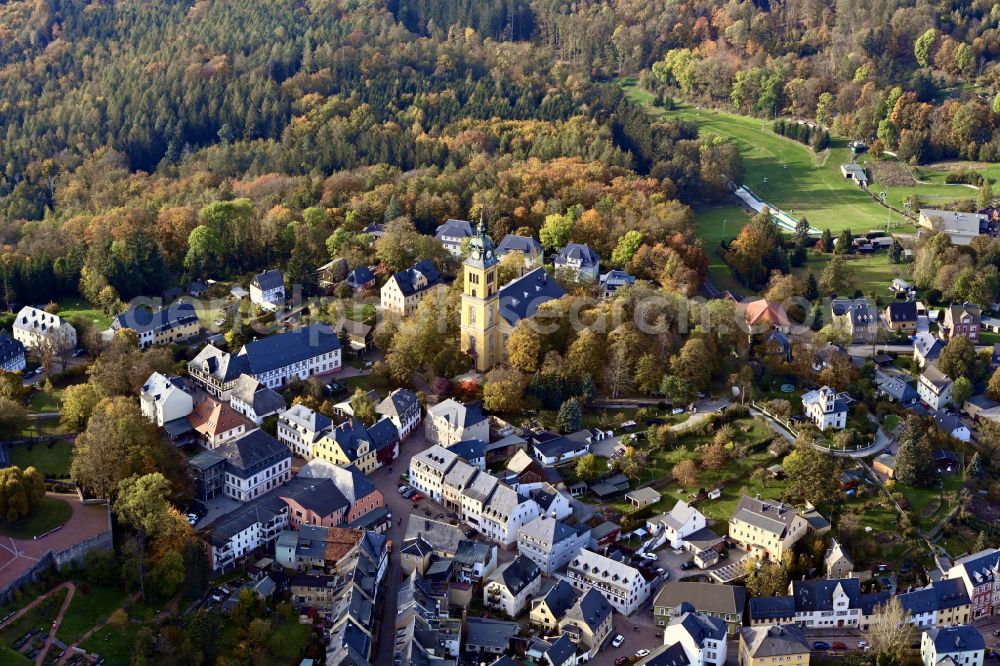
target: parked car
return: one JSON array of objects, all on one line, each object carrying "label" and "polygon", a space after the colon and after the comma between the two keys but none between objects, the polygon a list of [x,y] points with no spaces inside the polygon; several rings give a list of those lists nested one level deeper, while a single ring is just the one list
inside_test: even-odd
[{"label": "parked car", "polygon": [[401,495],[405,494],[408,489],[409,491],[410,486],[403,484],[405,485],[401,485],[398,487],[398,491]]},{"label": "parked car", "polygon": [[684,408],[678,407],[679,408],[674,408],[671,410],[671,414],[674,415],[678,415],[684,413]]},{"label": "parked car", "polygon": [[845,650],[847,649],[847,645],[845,643],[841,642],[837,641],[839,642],[833,642],[831,646],[832,651],[833,650]]},{"label": "parked car", "polygon": [[622,657],[616,658],[614,662],[614,666],[622,666],[628,662],[629,658],[624,656]]},{"label": "parked car", "polygon": [[665,419],[658,417],[653,417],[652,418],[648,418],[645,422],[647,426],[659,425],[663,425],[666,423]]},{"label": "parked car", "polygon": [[824,641],[814,641],[812,644],[812,650],[830,650],[830,644]]},{"label": "parked car", "polygon": [[683,570],[689,570],[695,567],[696,566],[693,560],[688,560],[683,563],[679,566]]},{"label": "parked car", "polygon": [[861,649],[866,650],[870,647],[869,646],[867,642],[863,640],[859,640],[861,641],[858,641],[858,648]]},{"label": "parked car", "polygon": [[620,647],[624,641],[624,636],[620,634],[617,634],[612,642],[613,647],[616,648]]},{"label": "parked car", "polygon": [[411,495],[410,498],[411,499],[415,502],[417,502],[424,499],[424,496],[419,492],[414,491]]},{"label": "parked car", "polygon": [[86,350],[82,348],[75,350],[72,355],[74,357],[79,357],[85,354]]},{"label": "parked car", "polygon": [[640,555],[643,559],[644,559],[652,561],[657,559],[657,555],[655,553],[649,552],[645,552]]},{"label": "parked car", "polygon": [[650,654],[650,650],[646,649],[641,649],[637,651],[636,650],[635,657],[638,658],[642,658],[649,655]]}]

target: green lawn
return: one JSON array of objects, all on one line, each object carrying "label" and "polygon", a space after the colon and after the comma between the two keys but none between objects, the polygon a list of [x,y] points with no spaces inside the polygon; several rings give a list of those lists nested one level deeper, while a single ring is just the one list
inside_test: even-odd
[{"label": "green lawn", "polygon": [[280,664],[290,664],[299,663],[307,644],[311,630],[311,626],[292,621],[275,627],[270,643],[275,663]]},{"label": "green lawn", "polygon": [[59,309],[59,315],[64,318],[69,319],[77,315],[81,315],[92,321],[101,330],[107,329],[110,325],[111,318],[101,310],[82,298],[67,297],[58,301]]},{"label": "green lawn", "polygon": [[[914,519],[914,523],[923,529],[929,529],[942,520],[955,505],[958,500],[958,494],[964,481],[958,474],[950,474],[943,477],[943,490],[936,485],[930,488],[921,488],[897,484],[896,488],[904,497],[910,506],[910,512]],[[943,498],[936,510],[931,513],[929,506],[939,498]],[[925,517],[925,509],[928,511]]]},{"label": "green lawn", "polygon": [[[865,255],[855,255],[848,258],[848,265],[856,279],[856,288],[861,290],[867,296],[874,294],[888,300],[891,294],[888,289],[894,278],[906,275],[906,266],[899,264],[893,264],[889,261],[887,252],[878,252]],[[802,267],[792,270],[804,280],[810,271],[819,279],[823,270],[834,256],[830,254],[815,254],[810,251],[806,264]],[[846,293],[839,296],[851,296],[852,294]]]},{"label": "green lawn", "polygon": [[39,436],[65,434],[70,431],[60,422],[58,416],[38,419],[30,420],[27,426],[19,433],[25,436]]},{"label": "green lawn", "polygon": [[81,647],[91,653],[98,653],[105,659],[105,663],[113,666],[130,664],[135,635],[142,625],[127,622],[123,627],[119,628],[104,627],[85,641]]},{"label": "green lawn", "polygon": [[32,465],[47,478],[63,478],[68,476],[74,443],[67,441],[57,441],[50,444],[37,444],[31,447],[23,446],[13,446],[9,448],[9,452],[12,464],[23,469]]},{"label": "green lawn", "polygon": [[14,523],[4,521],[0,522],[0,534],[14,538],[27,539],[48,531],[68,521],[72,514],[72,510],[69,504],[61,499],[47,497],[42,499],[38,506],[32,514],[21,520]]},{"label": "green lawn", "polygon": [[104,622],[117,608],[121,607],[127,595],[123,588],[117,587],[98,587],[79,583],[74,597],[65,615],[56,636],[68,645],[73,643],[94,626]]},{"label": "green lawn", "polygon": [[29,409],[34,412],[57,412],[61,407],[63,390],[54,388],[51,392],[36,390],[31,397],[28,404]]},{"label": "green lawn", "polygon": [[5,645],[0,645],[0,663],[10,666],[14,666],[23,665],[27,666],[33,663],[29,658]]},{"label": "green lawn", "polygon": [[[671,111],[652,106],[653,95],[635,85],[625,84],[624,89],[629,98],[643,105],[653,118],[678,118],[696,123],[705,135],[717,135],[734,141],[744,157],[745,173],[744,184],[765,201],[797,218],[806,217],[815,228],[830,228],[835,233],[847,227],[859,233],[886,226],[888,213],[867,194],[842,176],[839,164],[851,161],[847,140],[841,137],[831,137],[831,148],[817,155],[804,145],[773,133],[768,121],[681,104]],[[925,198],[930,205],[936,199],[968,197],[969,189],[945,187],[942,180],[931,184],[888,189],[888,200],[900,209],[904,200],[913,192]],[[895,231],[912,231],[914,226],[903,222]],[[902,223],[899,214],[893,214],[892,223]],[[877,192],[883,188],[871,188]]]},{"label": "green lawn", "polygon": [[[67,591],[63,589],[47,598],[17,620],[9,625],[0,632],[0,644],[5,648],[12,648],[14,642],[31,630],[42,630],[36,643],[40,646],[51,627],[52,622],[65,599]],[[36,598],[25,596],[23,606],[25,606]],[[5,659],[2,663],[7,664]]]},{"label": "green lawn", "polygon": [[884,418],[883,423],[883,429],[889,432],[894,431],[901,421],[900,417],[894,414],[889,414]]}]

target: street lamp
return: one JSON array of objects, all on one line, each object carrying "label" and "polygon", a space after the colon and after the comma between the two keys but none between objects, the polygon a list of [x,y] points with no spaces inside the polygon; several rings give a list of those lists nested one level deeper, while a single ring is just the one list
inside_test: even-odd
[{"label": "street lamp", "polygon": [[725,242],[725,236],[726,236],[725,232],[727,221],[726,217],[725,219],[724,217],[723,223],[722,238],[724,244]]}]

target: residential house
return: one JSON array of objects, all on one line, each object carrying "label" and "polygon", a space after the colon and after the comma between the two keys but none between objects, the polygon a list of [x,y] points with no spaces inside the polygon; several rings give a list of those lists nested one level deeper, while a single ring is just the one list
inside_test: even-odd
[{"label": "residential house", "polygon": [[613,631],[612,606],[600,592],[592,588],[577,598],[558,622],[558,630],[570,638],[580,654],[587,660],[594,658]]},{"label": "residential house", "polygon": [[524,654],[540,666],[576,666],[578,657],[577,648],[569,635],[564,634],[554,639],[547,640],[539,638],[533,640],[530,647]]},{"label": "residential house", "polygon": [[655,504],[660,501],[661,494],[651,487],[644,487],[632,491],[626,494],[625,499],[637,510]]},{"label": "residential house", "polygon": [[485,453],[486,443],[480,440],[462,440],[445,448],[457,455],[472,466],[481,471],[486,471],[486,460]]},{"label": "residential house", "polygon": [[[489,618],[469,617],[466,622],[466,628],[464,640],[464,655],[470,657],[489,655],[502,655],[510,649],[511,640],[517,635],[520,629],[518,624]],[[502,659],[497,661],[501,666],[505,663]]]},{"label": "residential house", "polygon": [[986,647],[982,634],[972,625],[959,625],[952,627],[935,627],[926,631],[921,638],[920,648],[921,660],[925,666],[983,666]]},{"label": "residential house", "polygon": [[77,344],[77,337],[75,328],[67,321],[58,315],[49,313],[37,308],[26,306],[17,313],[12,326],[12,332],[14,339],[22,344],[25,349],[38,349],[48,343],[58,350],[69,350],[75,348]]},{"label": "residential house", "polygon": [[331,420],[323,414],[316,412],[302,404],[296,404],[279,414],[277,426],[277,438],[292,450],[295,455],[304,459],[310,460],[315,457],[314,446],[332,425]]},{"label": "residential house", "polygon": [[313,447],[313,456],[334,464],[344,466],[353,465],[366,474],[388,464],[398,456],[399,435],[391,419],[381,419],[368,429],[358,418],[352,417],[340,424],[327,429]]},{"label": "residential house", "polygon": [[811,391],[803,395],[801,399],[804,411],[807,417],[811,419],[822,432],[830,428],[839,430],[845,428],[848,408],[846,400],[840,399],[834,389],[824,385],[820,389]]},{"label": "residential house", "polygon": [[883,475],[889,479],[893,478],[896,464],[895,456],[887,453],[882,453],[873,460],[872,468],[876,472]]},{"label": "residential house", "polygon": [[672,643],[668,645],[662,645],[654,649],[647,655],[636,660],[634,666],[690,666],[691,663],[683,647],[680,643]]},{"label": "residential house", "polygon": [[143,415],[159,427],[163,427],[166,423],[187,417],[193,410],[193,397],[186,391],[182,378],[175,376],[167,376],[155,371],[146,381],[140,390],[140,407]]},{"label": "residential house", "polygon": [[703,514],[683,500],[678,500],[670,512],[656,516],[647,520],[647,526],[652,533],[659,534],[662,529],[670,547],[675,549],[684,547],[685,538],[707,527],[706,518]]},{"label": "residential house", "polygon": [[502,610],[511,618],[517,617],[527,606],[531,598],[539,592],[541,584],[541,571],[534,561],[524,556],[519,556],[496,569],[487,578],[483,590],[483,600],[486,607]]},{"label": "residential house", "polygon": [[942,340],[948,340],[954,337],[965,337],[974,342],[978,342],[981,328],[981,310],[979,306],[967,303],[953,304],[945,309],[943,322],[939,328],[939,335]]},{"label": "residential house", "polygon": [[860,628],[862,611],[860,581],[856,578],[837,579],[795,580],[789,585],[794,602],[795,622],[801,626],[809,628]]},{"label": "residential house", "polygon": [[361,291],[374,288],[376,280],[375,275],[369,266],[358,266],[347,274],[345,281],[348,286],[355,292]]},{"label": "residential house", "polygon": [[729,635],[736,635],[742,625],[747,596],[744,586],[726,585],[701,582],[677,581],[669,581],[664,583],[653,603],[654,622],[660,626],[666,626],[672,618],[680,615],[682,605],[688,603],[699,612],[725,622]]},{"label": "residential house", "polygon": [[458,257],[462,257],[462,246],[464,239],[473,237],[473,229],[470,221],[450,219],[437,227],[435,234],[435,239],[439,241],[444,249],[448,251],[452,256]]},{"label": "residential house", "polygon": [[338,257],[318,267],[315,271],[317,284],[321,290],[331,290],[346,279],[349,267],[347,262],[343,257]]},{"label": "residential house", "polygon": [[[465,495],[479,475],[479,468],[458,455],[457,451],[446,450],[450,453],[454,453],[456,457],[442,480],[441,487],[441,502],[446,509],[462,513],[463,506],[466,502]],[[487,475],[481,480],[485,483],[492,483],[493,476]],[[482,488],[482,492],[488,492],[488,488]]]},{"label": "residential house", "polygon": [[645,574],[638,569],[583,548],[569,563],[567,569],[567,577],[571,585],[584,592],[592,588],[597,589],[617,611],[625,615],[630,615],[646,601],[651,593],[654,577],[647,579]]},{"label": "residential house", "polygon": [[524,265],[525,268],[532,268],[541,267],[544,259],[544,249],[540,242],[533,237],[529,236],[520,236],[512,234],[507,234],[496,247],[496,255],[500,259],[513,252],[519,252],[523,255]]},{"label": "residential house", "polygon": [[894,332],[915,333],[917,328],[917,305],[915,301],[896,301],[889,304],[884,311],[884,320],[887,327]]},{"label": "residential house", "polygon": [[490,575],[497,567],[497,549],[496,545],[475,540],[463,539],[459,543],[452,560],[456,568],[455,574],[456,580],[473,584],[477,584],[484,578]]},{"label": "residential house", "polygon": [[1000,549],[990,548],[957,560],[947,571],[947,578],[962,580],[971,601],[972,620],[977,620],[985,616],[1000,614]]},{"label": "residential house", "polygon": [[919,367],[925,367],[929,364],[933,364],[937,359],[945,344],[942,340],[927,332],[916,333],[914,340],[914,347],[913,356],[915,364]]},{"label": "residential house", "polygon": [[1000,412],[1000,403],[993,400],[984,394],[979,394],[970,397],[963,403],[962,410],[967,416],[975,421],[992,418],[995,419]]},{"label": "residential house", "polygon": [[231,393],[230,402],[230,407],[256,424],[260,426],[267,417],[281,413],[286,410],[286,402],[282,395],[265,386],[253,376],[244,374],[238,378]]},{"label": "residential house", "polygon": [[320,459],[314,459],[301,467],[297,478],[330,479],[349,504],[342,521],[353,527],[365,517],[374,514],[384,516],[386,504],[384,496],[360,469],[354,466],[339,466]]},{"label": "residential house", "polygon": [[600,256],[586,244],[569,243],[559,250],[553,261],[556,275],[563,274],[581,282],[596,282],[600,274]]},{"label": "residential house", "polygon": [[25,346],[19,341],[7,335],[0,334],[0,370],[7,372],[23,372],[26,368],[26,359]]},{"label": "residential house", "polygon": [[[544,482],[528,491],[529,497],[537,503],[541,513],[555,519],[563,520],[572,515],[573,511],[569,498],[548,482]],[[517,487],[519,492],[523,490],[523,486],[511,483],[512,487]]]},{"label": "residential house", "polygon": [[614,269],[606,273],[601,275],[599,280],[602,298],[609,299],[617,293],[618,289],[631,287],[637,279],[622,270]]},{"label": "residential house", "polygon": [[[517,529],[539,516],[539,507],[533,500],[520,494],[505,484],[497,483],[488,500],[483,505],[476,530],[507,548],[517,542]],[[476,527],[477,516],[474,511],[463,511],[463,520]],[[466,499],[476,489],[471,487]],[[488,475],[481,471],[477,478]]]},{"label": "residential house", "polygon": [[353,552],[366,536],[366,531],[337,527],[329,527],[318,525],[302,524],[298,530],[288,530],[281,533],[276,542],[275,559],[278,564],[287,569],[303,572],[325,571],[336,567],[339,562],[351,556]]},{"label": "residential house", "polygon": [[376,413],[391,420],[396,427],[401,441],[405,439],[416,430],[421,421],[421,407],[416,395],[407,389],[396,389],[377,405],[375,409]]},{"label": "residential house", "polygon": [[208,393],[224,401],[228,401],[239,377],[250,371],[245,357],[230,354],[208,343],[188,364],[188,371],[191,379],[202,386]]},{"label": "residential house", "polygon": [[797,541],[807,532],[808,525],[795,508],[770,500],[752,499],[743,495],[729,523],[729,537],[750,554],[779,563],[784,553],[792,548]]},{"label": "residential house", "polygon": [[783,595],[770,597],[751,597],[748,602],[748,617],[750,626],[769,626],[775,624],[793,623],[795,619],[795,599],[791,596]]},{"label": "residential house", "polygon": [[[457,454],[450,451],[441,446],[433,446],[414,455],[411,459],[409,470],[409,484],[435,501],[442,502],[443,498],[444,478],[458,458]],[[472,465],[467,465],[471,470],[469,474],[469,482],[474,475]]]},{"label": "residential house", "polygon": [[728,648],[727,644],[728,630],[726,621],[697,611],[692,604],[683,601],[677,609],[678,614],[663,628],[663,642],[665,646],[680,645],[686,655],[688,664],[692,666],[723,666],[726,661]]},{"label": "residential house", "polygon": [[[853,162],[849,163],[841,164],[840,168],[843,176],[847,179],[851,179],[854,183],[860,187],[867,187],[868,183],[868,177],[864,167]],[[745,666],[741,661],[741,666]]]},{"label": "residential house", "polygon": [[290,332],[282,333],[248,343],[240,350],[239,355],[245,357],[250,373],[269,388],[283,387],[290,381],[307,379],[313,376],[339,371],[341,367],[342,351],[337,333],[327,325],[314,324]]},{"label": "residential house", "polygon": [[178,343],[197,335],[200,329],[198,316],[193,304],[178,301],[168,306],[154,310],[141,306],[132,306],[112,320],[110,328],[112,334],[120,330],[132,330],[138,336],[140,348],[144,349],[152,346]]},{"label": "residential house", "polygon": [[489,418],[483,413],[481,402],[474,402],[465,404],[449,398],[429,408],[424,422],[426,439],[431,443],[446,446],[465,440],[476,439],[489,442]]},{"label": "residential house", "polygon": [[286,295],[283,275],[280,270],[271,269],[256,275],[251,279],[249,293],[251,303],[266,309],[274,310],[284,305]]},{"label": "residential house", "polygon": [[913,284],[900,278],[894,278],[889,287],[891,291],[898,293],[905,293],[913,290]]},{"label": "residential house", "polygon": [[920,397],[918,391],[908,382],[900,378],[887,375],[880,373],[876,373],[877,394],[883,398],[890,402],[894,402],[904,407],[911,407],[917,403]]},{"label": "residential house", "polygon": [[771,624],[763,626],[741,628],[740,633],[738,666],[809,666],[811,647],[801,628],[795,624]]},{"label": "residential house", "polygon": [[546,515],[542,514],[519,528],[517,532],[518,553],[533,560],[546,575],[552,575],[567,564],[578,552],[589,544],[590,530],[584,526],[578,528]]},{"label": "residential house", "polygon": [[454,557],[458,550],[462,541],[467,539],[465,532],[459,526],[428,518],[409,514],[403,541],[405,543],[419,538],[427,543],[432,550],[432,554],[443,559],[450,559]]},{"label": "residential house", "polygon": [[980,235],[987,225],[987,216],[976,213],[972,213],[931,209],[919,209],[918,226],[933,231],[940,231],[949,236],[953,245],[962,246],[969,245],[973,239]]},{"label": "residential house", "polygon": [[441,276],[430,260],[422,260],[411,267],[393,274],[381,288],[380,299],[383,310],[403,316],[409,316],[414,311],[421,301],[429,295],[437,287],[442,285]]},{"label": "residential house", "polygon": [[272,489],[282,485],[291,478],[291,455],[287,448],[263,430],[257,429],[245,435],[191,458],[189,463],[197,475],[218,478],[218,468],[224,472],[222,491],[224,495],[241,502],[249,501]]},{"label": "residential house", "polygon": [[206,448],[213,449],[221,445],[244,435],[253,430],[256,426],[228,406],[210,397],[207,397],[195,407],[187,417],[192,429],[196,431],[203,440]]},{"label": "residential house", "polygon": [[952,404],[952,391],[953,381],[933,364],[928,364],[918,378],[917,389],[921,399],[930,409],[941,410]]},{"label": "residential house", "polygon": [[198,280],[193,280],[186,285],[186,290],[189,295],[195,298],[200,298],[206,295],[208,291],[208,287],[205,283]]},{"label": "residential house", "polygon": [[548,479],[546,468],[522,449],[518,449],[507,462],[506,469],[508,476],[516,480],[518,487],[526,487],[530,488],[539,487]]},{"label": "residential house", "polygon": [[966,443],[970,442],[971,434],[969,429],[961,420],[957,415],[942,411],[936,411],[931,414],[938,428],[947,435]]},{"label": "residential house", "polygon": [[825,551],[824,558],[824,566],[828,578],[833,579],[841,579],[850,576],[854,569],[854,564],[852,559],[845,547],[832,537],[829,548]]},{"label": "residential house", "polygon": [[582,430],[568,435],[561,435],[548,431],[542,431],[534,433],[529,438],[535,458],[545,465],[556,465],[583,456],[590,452],[591,436],[589,430]]},{"label": "residential house", "polygon": [[842,327],[851,337],[852,342],[856,344],[869,342],[875,338],[879,324],[879,320],[876,308],[866,299],[832,299],[831,304],[831,322]]},{"label": "residential house", "polygon": [[373,330],[372,326],[349,319],[343,319],[339,321],[337,326],[338,334],[343,336],[347,343],[348,348],[356,355],[359,356],[366,354],[373,348]]},{"label": "residential house", "polygon": [[784,309],[781,304],[770,302],[763,298],[757,300],[738,303],[737,308],[743,311],[745,321],[750,334],[759,333],[773,329],[778,330],[786,334],[790,332],[791,323]]},{"label": "residential house", "polygon": [[920,629],[966,624],[971,621],[971,601],[962,580],[956,578],[933,581],[926,587],[898,594],[897,598],[903,610],[907,614],[909,623]]},{"label": "residential house", "polygon": [[579,594],[566,580],[556,579],[555,583],[542,597],[533,599],[531,603],[531,609],[529,615],[531,625],[540,629],[543,635],[553,635],[569,608],[573,607]]}]

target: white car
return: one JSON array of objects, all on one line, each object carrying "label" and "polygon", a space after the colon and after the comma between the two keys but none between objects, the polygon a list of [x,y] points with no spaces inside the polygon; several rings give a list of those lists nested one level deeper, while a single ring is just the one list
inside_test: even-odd
[{"label": "white car", "polygon": [[624,636],[620,634],[617,634],[612,642],[613,647],[616,648],[620,647],[624,641]]},{"label": "white car", "polygon": [[671,412],[672,415],[678,415],[683,413],[684,412],[684,408],[673,408]]},{"label": "white car", "polygon": [[400,485],[398,488],[398,492],[401,494],[405,493],[408,489],[409,491],[409,486],[404,484],[405,485]]},{"label": "white car", "polygon": [[861,649],[866,650],[870,647],[869,646],[867,642],[863,640],[862,640],[858,642],[858,648]]},{"label": "white car", "polygon": [[642,658],[649,655],[650,654],[650,650],[646,649],[640,649],[635,653],[635,657],[638,658]]},{"label": "white car", "polygon": [[641,558],[648,560],[653,561],[651,560],[656,560],[657,558],[656,554],[651,552],[645,552],[641,554]]}]

